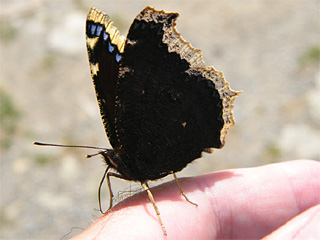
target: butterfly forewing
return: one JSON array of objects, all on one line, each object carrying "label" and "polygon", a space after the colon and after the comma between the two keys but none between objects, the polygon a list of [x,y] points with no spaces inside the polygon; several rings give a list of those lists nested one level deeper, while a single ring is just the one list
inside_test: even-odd
[{"label": "butterfly forewing", "polygon": [[86,24],[86,42],[90,67],[92,77],[103,123],[111,144],[116,149],[119,145],[116,135],[115,124],[115,110],[116,92],[118,77],[119,65],[125,42],[125,38],[120,35],[118,31],[113,25],[110,18],[105,14],[93,8],[92,8],[88,14]]}]

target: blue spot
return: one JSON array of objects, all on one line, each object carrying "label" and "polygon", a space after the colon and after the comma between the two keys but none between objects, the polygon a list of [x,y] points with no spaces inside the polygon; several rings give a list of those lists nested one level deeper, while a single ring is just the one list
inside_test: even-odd
[{"label": "blue spot", "polygon": [[96,36],[100,36],[102,30],[102,26],[100,25],[98,25],[96,31]]},{"label": "blue spot", "polygon": [[108,49],[111,54],[115,48],[109,41],[108,45]]},{"label": "blue spot", "polygon": [[104,41],[105,41],[109,38],[109,34],[105,32],[104,31],[103,36]]},{"label": "blue spot", "polygon": [[97,25],[92,25],[91,28],[91,34],[94,35],[95,34],[96,26]]},{"label": "blue spot", "polygon": [[122,57],[119,53],[116,53],[115,58],[117,63],[118,62],[119,63]]}]

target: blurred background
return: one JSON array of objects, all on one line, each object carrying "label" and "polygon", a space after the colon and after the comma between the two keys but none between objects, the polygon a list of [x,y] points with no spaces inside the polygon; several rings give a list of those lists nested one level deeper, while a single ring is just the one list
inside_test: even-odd
[{"label": "blurred background", "polygon": [[[96,152],[91,150],[42,147],[32,145],[32,141],[69,144],[81,144],[105,147],[110,147],[103,128],[88,65],[84,31],[86,15],[91,5],[109,14],[122,35],[126,34],[133,19],[145,6],[150,5],[156,8],[180,13],[176,28],[193,46],[202,50],[205,63],[222,71],[234,90],[244,90],[235,103],[234,113],[237,124],[229,130],[225,147],[189,164],[178,176],[191,176],[231,168],[251,167],[302,158],[320,159],[320,77],[319,66],[320,44],[320,4],[318,0],[285,1],[239,0],[209,1],[142,1],[75,0],[71,1],[45,0],[0,0],[0,33],[1,54],[0,73],[1,126],[0,130],[1,168],[1,239],[59,239],[71,231],[67,238],[79,233],[99,217],[97,191],[105,166],[100,157],[86,159],[84,155]],[[118,200],[126,196],[122,191],[139,188],[139,184],[112,179],[114,195],[121,194]],[[172,176],[156,182],[172,180]],[[109,200],[106,191],[104,204]]]}]

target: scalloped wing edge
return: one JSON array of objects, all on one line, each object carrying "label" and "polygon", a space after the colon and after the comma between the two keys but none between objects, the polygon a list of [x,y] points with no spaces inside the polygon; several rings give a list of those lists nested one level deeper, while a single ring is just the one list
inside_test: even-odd
[{"label": "scalloped wing edge", "polygon": [[207,67],[201,67],[191,68],[187,70],[187,74],[195,74],[199,73],[205,78],[212,81],[222,100],[223,111],[222,112],[222,117],[224,121],[224,125],[220,132],[221,149],[225,143],[225,139],[228,133],[228,129],[232,126],[235,125],[235,121],[233,117],[233,113],[232,111],[234,106],[234,102],[236,98],[242,91],[234,91],[230,88],[230,84],[226,81],[222,72],[216,70],[211,66]]},{"label": "scalloped wing edge", "polygon": [[157,10],[150,6],[148,6],[140,12],[136,18],[138,20],[142,20],[148,22],[154,21],[156,23],[167,23],[168,17],[173,16],[171,24],[163,24],[163,28],[164,34],[162,39],[163,43],[167,44],[169,52],[175,52],[179,54],[181,58],[185,60],[189,63],[191,67],[205,67],[205,64],[203,60],[201,50],[192,47],[190,43],[184,40],[181,35],[177,30],[175,26],[176,24],[176,20],[179,15],[178,13],[173,13],[166,12],[162,10],[161,11]]}]

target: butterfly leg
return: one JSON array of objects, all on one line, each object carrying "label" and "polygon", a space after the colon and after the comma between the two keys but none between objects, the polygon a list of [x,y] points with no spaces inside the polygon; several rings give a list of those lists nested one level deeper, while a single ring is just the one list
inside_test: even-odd
[{"label": "butterfly leg", "polygon": [[192,204],[196,206],[199,206],[195,203],[194,203],[188,199],[188,198],[182,189],[180,182],[178,180],[178,178],[177,178],[175,173],[173,171],[172,173],[173,175],[175,180],[182,195],[184,196],[185,200]]},{"label": "butterfly leg", "polygon": [[147,183],[148,182],[142,182],[141,185],[143,188],[143,189],[147,191],[148,195],[149,198],[152,203],[158,218],[162,228],[164,235],[167,235],[167,233],[164,225],[161,218],[160,213],[154,199],[149,187]]},{"label": "butterfly leg", "polygon": [[[105,214],[108,210],[112,208],[113,202],[113,200],[112,202],[114,196],[112,191],[111,186],[110,177],[115,177],[120,179],[129,180],[121,175],[113,172],[108,172],[109,168],[108,166],[102,178],[99,186],[98,195],[99,205],[99,209],[102,214]],[[103,183],[105,179],[107,179],[107,183],[109,192],[109,207],[107,211],[105,213],[102,209],[101,202],[101,188]]]}]

